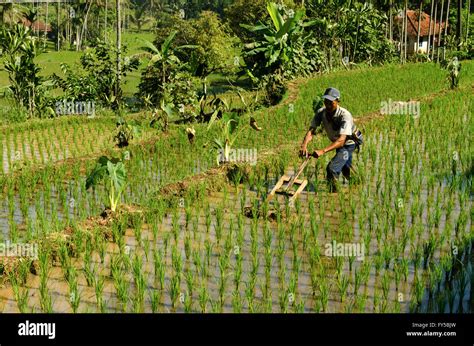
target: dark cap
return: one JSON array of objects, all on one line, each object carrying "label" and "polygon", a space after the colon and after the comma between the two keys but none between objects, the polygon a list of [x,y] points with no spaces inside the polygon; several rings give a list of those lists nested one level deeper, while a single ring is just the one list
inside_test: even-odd
[{"label": "dark cap", "polygon": [[340,98],[340,93],[338,89],[329,87],[331,88],[327,88],[323,96],[324,99],[329,99],[327,100],[333,101]]}]

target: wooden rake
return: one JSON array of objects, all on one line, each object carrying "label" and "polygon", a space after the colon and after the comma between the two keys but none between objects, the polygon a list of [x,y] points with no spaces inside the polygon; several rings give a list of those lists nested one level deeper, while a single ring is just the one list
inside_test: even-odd
[{"label": "wooden rake", "polygon": [[[283,175],[276,184],[272,190],[267,197],[266,201],[268,202],[272,200],[275,194],[282,194],[288,196],[290,196],[289,203],[292,203],[299,195],[304,189],[309,182],[305,179],[297,179],[301,174],[309,162],[312,157],[318,158],[315,154],[311,154],[313,155],[307,157],[300,166],[297,172],[293,176]],[[293,185],[297,185],[298,187],[296,191],[292,190]]]}]

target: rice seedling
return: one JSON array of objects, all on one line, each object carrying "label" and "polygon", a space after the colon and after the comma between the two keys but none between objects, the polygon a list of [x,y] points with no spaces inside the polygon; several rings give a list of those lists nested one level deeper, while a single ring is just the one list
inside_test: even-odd
[{"label": "rice seedling", "polygon": [[327,284],[325,280],[321,280],[321,281],[319,284],[319,297],[321,305],[321,307],[323,312],[327,312],[328,303],[329,297],[329,287]]},{"label": "rice seedling", "polygon": [[189,235],[186,235],[184,242],[184,247],[186,259],[189,260],[191,256],[191,240]]},{"label": "rice seedling", "polygon": [[144,238],[142,242],[144,255],[145,255],[145,261],[148,262],[149,255],[150,249],[150,240],[148,238]]},{"label": "rice seedling", "polygon": [[152,313],[157,313],[158,311],[158,307],[160,303],[161,299],[161,294],[162,290],[150,290],[149,292],[150,297],[151,307]]},{"label": "rice seedling", "polygon": [[69,281],[68,279],[69,287],[69,302],[73,312],[77,314],[81,299],[81,295],[78,289],[77,274],[76,269],[72,266],[69,270]]},{"label": "rice seedling", "polygon": [[135,285],[136,289],[135,304],[135,312],[141,312],[144,299],[146,285],[146,281],[143,274],[142,269],[142,261],[141,257],[137,254],[135,254],[132,264]]},{"label": "rice seedling", "polygon": [[212,254],[213,246],[212,242],[211,244],[207,238],[205,241],[206,260],[207,266],[210,266]]},{"label": "rice seedling", "polygon": [[206,227],[206,232],[209,233],[212,220],[211,219],[211,213],[210,206],[208,205],[206,205],[206,209],[205,214],[206,215],[205,219]]},{"label": "rice seedling", "polygon": [[288,289],[286,289],[280,291],[279,300],[280,312],[283,313],[287,313],[288,311],[288,307],[290,299],[290,293]]},{"label": "rice seedling", "polygon": [[240,293],[238,290],[234,290],[232,294],[232,301],[233,313],[241,313],[243,308]]},{"label": "rice seedling", "polygon": [[224,214],[223,208],[224,207],[220,206],[215,209],[216,215],[216,222],[215,229],[217,241],[218,245],[219,244],[222,237],[223,227],[223,212]]},{"label": "rice seedling", "polygon": [[412,295],[412,300],[414,304],[416,304],[417,307],[421,305],[422,299],[424,292],[425,286],[424,288],[423,280],[417,275],[415,275],[414,281],[414,285],[412,289],[413,290]]},{"label": "rice seedling", "polygon": [[387,301],[388,299],[388,295],[390,288],[391,279],[389,274],[386,270],[384,274],[382,277],[382,292],[384,300]]},{"label": "rice seedling", "polygon": [[[192,312],[192,299],[190,294],[185,294],[184,299],[184,311],[185,313],[189,313]],[[222,313],[222,309],[221,307],[221,311]]]},{"label": "rice seedling", "polygon": [[209,301],[209,296],[206,284],[204,283],[206,282],[202,282],[201,285],[199,292],[198,299],[199,297],[199,302],[200,310],[202,313],[206,313],[207,311],[207,305]]},{"label": "rice seedling", "polygon": [[349,285],[349,280],[347,276],[341,273],[342,274],[338,275],[337,280],[336,282],[340,297],[340,301],[343,302],[346,296],[348,287]]},{"label": "rice seedling", "polygon": [[175,244],[177,244],[179,235],[180,228],[179,221],[179,215],[177,210],[176,207],[173,211],[172,216],[172,233],[174,238]]},{"label": "rice seedling", "polygon": [[168,285],[168,290],[170,298],[173,311],[175,311],[177,303],[180,293],[180,283],[181,281],[179,275],[175,274],[171,276],[169,287]]},{"label": "rice seedling", "polygon": [[129,294],[129,285],[124,276],[122,269],[117,267],[117,269],[112,269],[112,272],[114,283],[115,288],[117,296],[121,304],[122,308],[124,312],[127,310]]},{"label": "rice seedling", "polygon": [[185,275],[185,277],[187,288],[188,295],[190,300],[192,301],[195,285],[195,279],[193,274],[191,271],[187,271]]},{"label": "rice seedling", "polygon": [[98,310],[102,313],[105,312],[105,307],[103,299],[103,294],[105,281],[105,277],[98,275],[95,279],[95,283],[94,288],[95,286],[95,292],[96,302]]}]

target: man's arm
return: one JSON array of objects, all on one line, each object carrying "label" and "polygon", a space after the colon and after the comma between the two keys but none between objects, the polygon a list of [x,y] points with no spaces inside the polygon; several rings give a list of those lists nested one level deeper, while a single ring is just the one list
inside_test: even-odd
[{"label": "man's arm", "polygon": [[306,159],[309,155],[307,148],[308,143],[312,140],[313,137],[316,133],[316,129],[321,125],[322,121],[322,119],[323,109],[320,109],[316,114],[314,118],[312,119],[310,127],[308,131],[305,136],[305,137],[301,146],[300,155],[306,157]]},{"label": "man's arm", "polygon": [[309,155],[307,148],[308,143],[311,141],[315,133],[315,129],[314,127],[310,127],[309,131],[306,134],[302,144],[301,147],[300,155],[306,157],[306,159]]},{"label": "man's arm", "polygon": [[315,152],[318,157],[319,157],[330,151],[343,147],[346,141],[347,135],[343,135],[340,135],[338,139],[326,148],[320,150],[316,150]]}]

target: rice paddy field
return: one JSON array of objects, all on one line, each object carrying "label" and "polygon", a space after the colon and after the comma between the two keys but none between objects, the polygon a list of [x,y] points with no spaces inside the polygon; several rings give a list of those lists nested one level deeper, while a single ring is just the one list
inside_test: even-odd
[{"label": "rice paddy field", "polygon": [[[233,147],[258,150],[257,164],[235,163],[216,166],[216,154],[207,144],[217,130],[206,131],[206,125],[195,125],[196,139],[190,144],[184,126],[172,125],[167,133],[147,130],[127,148],[115,149],[113,141],[115,118],[100,116],[91,119],[71,117],[1,127],[0,138],[0,241],[6,244],[29,244],[37,250],[37,256],[0,256],[0,312],[154,312],[314,312],[400,313],[415,312],[466,313],[474,309],[472,179],[474,148],[472,144],[474,63],[465,61],[459,89],[448,90],[445,71],[433,64],[390,65],[335,73],[291,82],[287,96],[279,105],[251,113],[263,130],[258,132],[247,125]],[[329,193],[325,180],[325,167],[332,157],[331,153],[311,162],[303,172],[309,184],[293,205],[282,195],[267,203],[264,199],[283,173],[292,174],[302,162],[297,154],[312,117],[312,100],[330,85],[342,91],[341,105],[351,111],[366,141],[354,158],[358,184],[343,184],[339,193]],[[101,155],[124,156],[128,184],[116,213],[104,213],[105,189],[85,189],[86,177]],[[419,102],[420,114],[381,114],[381,103],[390,101]],[[313,150],[329,144],[325,136],[320,136],[310,145]],[[361,251],[350,254],[334,251],[349,244]]]}]

